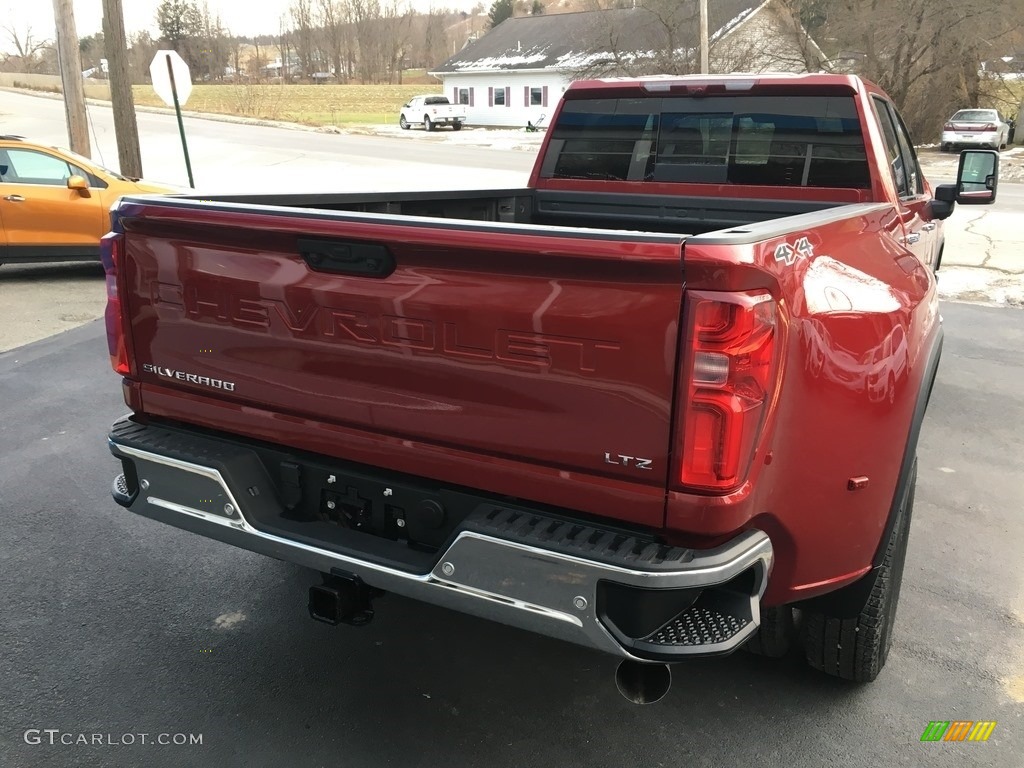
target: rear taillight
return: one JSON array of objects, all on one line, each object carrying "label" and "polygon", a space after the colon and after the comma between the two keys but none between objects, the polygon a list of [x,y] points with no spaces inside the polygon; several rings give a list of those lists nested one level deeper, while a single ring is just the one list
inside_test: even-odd
[{"label": "rear taillight", "polygon": [[683,400],[680,405],[681,431],[677,437],[678,483],[688,489],[723,493],[738,488],[745,480],[772,391],[775,374],[776,304],[768,294],[703,292],[695,291],[687,294],[686,321],[683,345],[685,378],[680,390]]},{"label": "rear taillight", "polygon": [[995,124],[988,124],[983,127],[982,131],[996,131],[999,127]]},{"label": "rear taillight", "polygon": [[955,130],[955,128],[953,124],[948,122],[944,124],[943,129],[945,131],[951,131]]},{"label": "rear taillight", "polygon": [[100,243],[100,252],[106,278],[107,303],[105,313],[105,320],[108,349],[113,370],[120,375],[127,375],[131,372],[129,367],[121,299],[118,288],[118,271],[123,262],[124,234],[112,232],[102,237]]}]

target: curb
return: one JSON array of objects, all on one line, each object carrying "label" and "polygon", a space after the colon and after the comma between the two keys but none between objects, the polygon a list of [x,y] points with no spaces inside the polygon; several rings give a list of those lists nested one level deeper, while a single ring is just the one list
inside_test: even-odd
[{"label": "curb", "polygon": [[[350,127],[343,127],[335,125],[311,126],[290,122],[237,116],[218,113],[189,111],[182,109],[182,117],[243,125],[278,128],[305,132],[352,136],[365,136],[379,138],[426,141],[432,143],[446,143],[443,136],[433,136],[403,135],[379,132],[377,129],[391,124],[357,124]],[[0,86],[0,90],[40,98],[63,101],[63,95],[50,92]],[[135,112],[173,116],[176,112],[171,108],[147,106],[135,106]],[[86,98],[86,104],[92,106],[110,106],[112,102],[102,99]],[[532,151],[538,147],[540,143],[516,145],[510,151]],[[477,148],[492,148],[493,145],[483,141],[479,143],[463,141],[462,146]],[[480,127],[471,130],[488,130]]]}]

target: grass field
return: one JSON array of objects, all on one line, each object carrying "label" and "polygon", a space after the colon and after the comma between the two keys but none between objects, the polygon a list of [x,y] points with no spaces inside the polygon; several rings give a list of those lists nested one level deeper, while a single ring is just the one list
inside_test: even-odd
[{"label": "grass field", "polygon": [[[280,120],[316,126],[324,125],[397,123],[400,108],[409,98],[422,93],[440,93],[440,85],[336,85],[196,84],[184,109],[192,111],[225,114],[273,120]],[[165,106],[148,85],[135,85],[134,92],[135,105]]]}]

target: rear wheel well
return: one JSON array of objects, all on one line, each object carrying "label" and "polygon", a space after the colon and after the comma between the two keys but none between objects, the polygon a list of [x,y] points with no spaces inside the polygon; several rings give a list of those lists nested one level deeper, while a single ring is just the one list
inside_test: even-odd
[{"label": "rear wheel well", "polygon": [[938,337],[930,353],[918,396],[908,435],[903,461],[885,526],[871,564],[871,570],[858,580],[837,590],[794,604],[797,609],[825,613],[835,617],[853,618],[862,611],[870,598],[881,566],[884,562],[887,548],[908,492],[912,493],[911,485],[916,477],[916,463],[917,447],[920,431],[934,385],[943,345],[943,334],[940,326]]}]

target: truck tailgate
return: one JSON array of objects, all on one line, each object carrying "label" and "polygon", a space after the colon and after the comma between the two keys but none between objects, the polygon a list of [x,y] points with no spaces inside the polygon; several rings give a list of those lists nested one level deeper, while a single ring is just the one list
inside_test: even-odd
[{"label": "truck tailgate", "polygon": [[584,476],[622,487],[643,486],[649,509],[633,509],[623,517],[661,525],[671,439],[671,415],[682,287],[681,236],[632,233],[180,201],[125,202],[116,213],[125,234],[126,301],[135,372],[144,393],[176,391],[381,435],[425,445],[471,452],[483,464],[503,459]]}]

